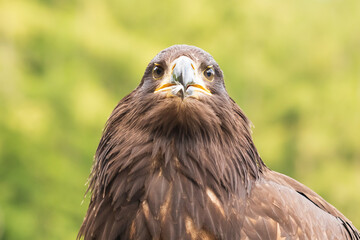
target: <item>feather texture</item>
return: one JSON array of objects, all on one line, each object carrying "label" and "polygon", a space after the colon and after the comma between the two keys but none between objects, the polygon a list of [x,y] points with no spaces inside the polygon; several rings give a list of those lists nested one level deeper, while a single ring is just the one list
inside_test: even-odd
[{"label": "feather texture", "polygon": [[[108,120],[97,150],[88,188],[92,195],[86,216],[79,232],[78,238],[91,239],[216,239],[360,239],[359,233],[348,219],[314,192],[291,178],[269,170],[262,161],[252,141],[250,128],[251,123],[241,110],[226,92],[221,69],[209,54],[198,48],[181,45],[172,47],[161,52],[151,61],[138,88],[119,102]],[[212,96],[183,99],[176,97],[164,97],[153,93],[157,85],[150,74],[155,62],[170,62],[180,56],[188,56],[201,66],[213,65],[216,73],[216,80],[206,86],[211,90]]]}]

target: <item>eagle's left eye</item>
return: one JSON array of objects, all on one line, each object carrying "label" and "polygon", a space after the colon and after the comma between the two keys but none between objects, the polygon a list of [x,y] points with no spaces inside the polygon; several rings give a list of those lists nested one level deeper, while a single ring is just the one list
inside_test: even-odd
[{"label": "eagle's left eye", "polygon": [[156,64],[154,67],[152,72],[154,80],[155,79],[159,79],[163,76],[165,71],[164,70],[160,65]]},{"label": "eagle's left eye", "polygon": [[208,81],[212,81],[214,78],[215,72],[213,67],[212,66],[208,66],[204,71],[203,73],[205,77]]}]

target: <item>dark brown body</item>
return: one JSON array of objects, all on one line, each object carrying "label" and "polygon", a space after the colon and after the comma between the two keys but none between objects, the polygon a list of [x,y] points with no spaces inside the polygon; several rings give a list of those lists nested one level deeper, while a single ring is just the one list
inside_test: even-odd
[{"label": "dark brown body", "polygon": [[183,99],[176,97],[163,97],[153,93],[156,86],[149,73],[153,63],[162,60],[172,59],[183,55],[218,66],[211,56],[197,48],[186,46],[175,46],[162,52],[150,63],[138,88],[122,100],[115,109],[110,117],[97,150],[89,188],[92,193],[90,205],[79,234],[86,239],[253,239],[360,239],[359,233],[350,222],[342,214],[311,190],[291,178],[269,170],[261,160],[252,141],[250,131],[250,123],[239,108],[227,94],[223,83],[221,69],[215,69],[218,79],[207,86],[213,95],[198,99],[193,98]]}]

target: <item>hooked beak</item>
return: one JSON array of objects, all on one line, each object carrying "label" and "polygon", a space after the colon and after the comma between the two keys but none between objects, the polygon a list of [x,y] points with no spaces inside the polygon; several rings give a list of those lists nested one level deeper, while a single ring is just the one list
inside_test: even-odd
[{"label": "hooked beak", "polygon": [[155,91],[154,93],[162,92],[166,91],[169,95],[181,97],[183,99],[187,97],[193,97],[198,98],[198,94],[201,93],[208,95],[212,95],[206,86],[201,76],[198,76],[195,67],[195,63],[189,58],[185,56],[181,56],[171,63],[172,69],[170,77],[165,79]]}]

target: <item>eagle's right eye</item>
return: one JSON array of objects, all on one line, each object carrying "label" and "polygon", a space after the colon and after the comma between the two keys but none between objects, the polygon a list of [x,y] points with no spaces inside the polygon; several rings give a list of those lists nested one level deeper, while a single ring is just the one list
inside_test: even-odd
[{"label": "eagle's right eye", "polygon": [[152,72],[153,76],[153,78],[157,80],[158,79],[159,79],[163,76],[165,71],[164,70],[159,64],[155,64],[155,65]]}]

